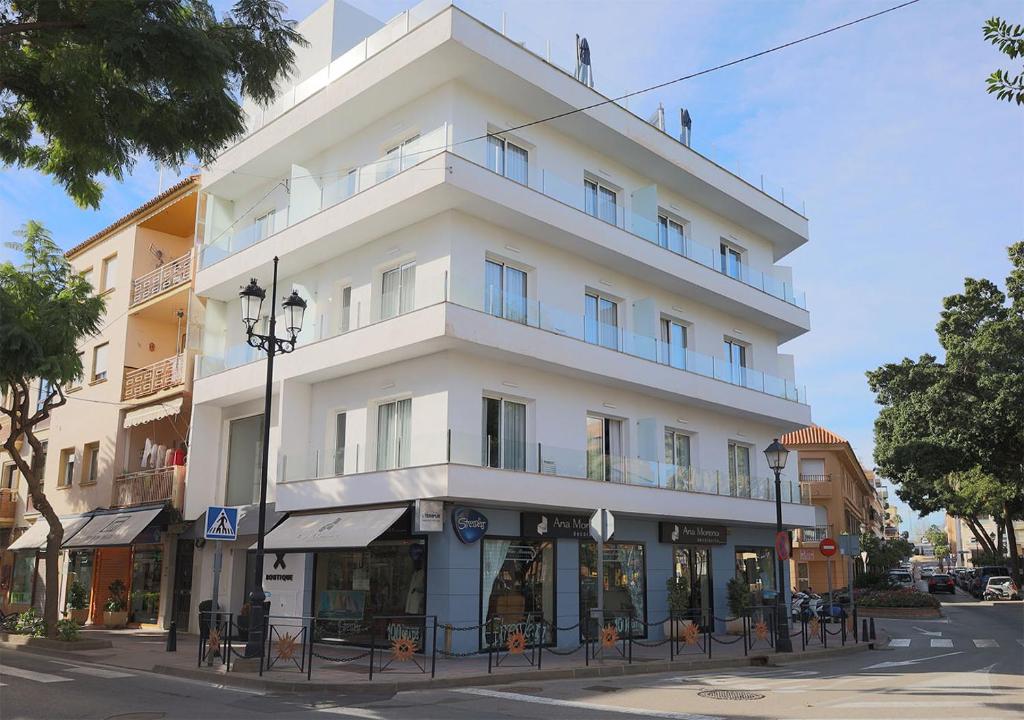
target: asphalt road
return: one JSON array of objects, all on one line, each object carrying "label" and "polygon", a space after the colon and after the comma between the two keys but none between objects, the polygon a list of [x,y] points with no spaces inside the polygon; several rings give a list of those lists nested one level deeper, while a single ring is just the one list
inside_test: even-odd
[{"label": "asphalt road", "polygon": [[761,668],[742,668],[684,675],[678,673],[569,681],[549,681],[482,688],[405,692],[394,695],[278,695],[236,690],[203,683],[19,652],[0,653],[0,718],[115,718],[119,720],[158,720],[162,718],[224,719],[350,717],[372,720],[463,720],[487,718],[622,720],[626,718],[653,717],[674,720],[725,720],[729,718],[771,718],[775,720],[924,720],[952,714],[972,720],[1007,720],[1024,716],[1024,603],[981,603],[960,594],[943,602],[946,617],[940,620],[879,620],[878,625],[897,641],[891,649],[855,653],[821,662]]}]

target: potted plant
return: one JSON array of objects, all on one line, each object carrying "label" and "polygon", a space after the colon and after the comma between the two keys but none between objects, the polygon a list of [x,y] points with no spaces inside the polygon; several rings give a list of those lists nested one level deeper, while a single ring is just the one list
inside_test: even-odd
[{"label": "potted plant", "polygon": [[108,587],[109,596],[104,606],[103,621],[105,627],[110,628],[120,628],[126,626],[128,617],[127,606],[125,595],[125,584],[119,579],[115,579]]},{"label": "potted plant", "polygon": [[68,589],[67,604],[70,619],[80,625],[85,625],[88,619],[88,592],[85,586],[79,580],[74,580]]},{"label": "potted plant", "polygon": [[689,580],[685,577],[670,576],[666,582],[669,617],[664,626],[666,637],[674,639],[681,638],[684,624],[693,621],[682,618],[689,609],[690,591]]},{"label": "potted plant", "polygon": [[744,579],[739,577],[734,577],[727,582],[727,601],[730,612],[731,619],[726,622],[726,631],[731,634],[743,634],[743,617],[746,610],[752,605],[752,595],[748,585]]}]

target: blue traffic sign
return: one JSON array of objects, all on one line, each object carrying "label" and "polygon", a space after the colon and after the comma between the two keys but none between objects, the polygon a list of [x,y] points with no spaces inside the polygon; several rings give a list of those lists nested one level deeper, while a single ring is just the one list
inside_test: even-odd
[{"label": "blue traffic sign", "polygon": [[208,540],[226,540],[233,541],[237,539],[238,521],[238,507],[209,506],[205,518],[205,530],[204,537]]}]

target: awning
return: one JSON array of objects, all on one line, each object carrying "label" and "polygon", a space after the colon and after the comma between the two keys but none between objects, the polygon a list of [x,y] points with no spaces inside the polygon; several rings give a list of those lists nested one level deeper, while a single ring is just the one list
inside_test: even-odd
[{"label": "awning", "polygon": [[[44,517],[40,516],[22,535],[7,548],[11,551],[24,550],[37,550],[45,548],[49,527],[48,523]],[[59,517],[64,530],[64,542],[71,538],[90,521],[92,515],[63,516]]]},{"label": "awning", "polygon": [[274,551],[335,549],[340,548],[360,548],[365,547],[390,527],[407,511],[407,506],[390,508],[311,515],[292,515],[265,537],[265,549]]},{"label": "awning", "polygon": [[67,548],[126,546],[133,544],[136,539],[163,510],[162,506],[126,510],[94,515],[86,526],[69,541],[62,545]]},{"label": "awning", "polygon": [[125,415],[124,426],[125,429],[144,424],[169,416],[178,414],[181,410],[183,402],[183,398],[179,397],[174,399],[158,403],[130,411]]},{"label": "awning", "polygon": [[[237,535],[240,539],[244,536],[255,536],[258,532],[258,524],[259,504],[251,504],[239,507],[239,513]],[[191,539],[203,539],[205,530],[206,516],[205,510],[190,526],[187,530],[180,535],[180,539],[186,540]],[[282,511],[275,511],[275,503],[269,502],[266,507],[265,529],[268,533],[283,519],[286,513]]]}]

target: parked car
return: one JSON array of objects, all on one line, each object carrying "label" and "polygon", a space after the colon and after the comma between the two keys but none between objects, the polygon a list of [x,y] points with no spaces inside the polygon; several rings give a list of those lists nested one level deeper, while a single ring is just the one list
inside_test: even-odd
[{"label": "parked car", "polygon": [[912,576],[909,572],[895,570],[889,572],[887,579],[890,586],[896,588],[915,588],[916,586]]},{"label": "parked car", "polygon": [[1004,566],[983,566],[976,569],[971,582],[970,589],[971,594],[978,598],[982,598],[989,577],[998,576],[1010,576],[1008,569]]},{"label": "parked car", "polygon": [[965,568],[958,578],[958,585],[964,590],[969,592],[971,583],[974,575],[974,568]]},{"label": "parked car", "polygon": [[953,577],[947,574],[936,574],[928,579],[928,589],[929,593],[943,592],[947,592],[951,594],[955,594],[955,581]]},{"label": "parked car", "polygon": [[986,600],[997,600],[1004,599],[1015,600],[1020,599],[1019,590],[1010,576],[991,576],[987,578],[987,583],[982,596]]},{"label": "parked car", "polygon": [[935,572],[933,567],[927,566],[922,566],[921,571],[921,578],[925,579],[929,578],[933,576]]}]

